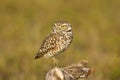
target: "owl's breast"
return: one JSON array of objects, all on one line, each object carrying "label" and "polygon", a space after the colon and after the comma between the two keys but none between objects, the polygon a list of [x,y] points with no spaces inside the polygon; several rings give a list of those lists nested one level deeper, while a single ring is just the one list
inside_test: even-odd
[{"label": "owl's breast", "polygon": [[72,41],[72,35],[64,34],[64,35],[60,37],[60,40],[59,45],[61,50],[63,51],[67,49],[71,43]]},{"label": "owl's breast", "polygon": [[[51,48],[47,49],[47,53],[46,51],[47,54],[45,54],[45,57],[49,57],[56,56],[56,55],[61,53],[65,51],[69,46],[72,40],[72,35],[61,34],[59,33],[55,38],[55,40],[53,37],[51,41],[49,41],[49,44],[51,45],[47,46]],[[47,42],[47,44],[48,44],[48,43]],[[50,44],[50,43],[51,43],[52,44]],[[54,44],[54,45],[53,46],[53,44]]]}]

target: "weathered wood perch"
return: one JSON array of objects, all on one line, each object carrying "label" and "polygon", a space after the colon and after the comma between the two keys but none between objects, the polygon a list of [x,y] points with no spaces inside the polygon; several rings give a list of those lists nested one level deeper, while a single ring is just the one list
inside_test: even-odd
[{"label": "weathered wood perch", "polygon": [[88,61],[84,60],[80,62],[76,64],[75,64],[62,68],[60,68],[56,67],[49,71],[46,75],[46,80],[76,80],[84,78],[86,78],[90,75],[91,71],[92,70],[88,67],[87,63],[88,65]]}]

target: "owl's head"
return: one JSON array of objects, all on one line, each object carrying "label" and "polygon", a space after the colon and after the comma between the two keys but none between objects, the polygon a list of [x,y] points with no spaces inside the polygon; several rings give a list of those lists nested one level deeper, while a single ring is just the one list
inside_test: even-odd
[{"label": "owl's head", "polygon": [[60,21],[55,23],[54,22],[53,32],[62,32],[60,31],[65,32],[71,32],[72,28],[71,29],[71,24],[65,21]]}]

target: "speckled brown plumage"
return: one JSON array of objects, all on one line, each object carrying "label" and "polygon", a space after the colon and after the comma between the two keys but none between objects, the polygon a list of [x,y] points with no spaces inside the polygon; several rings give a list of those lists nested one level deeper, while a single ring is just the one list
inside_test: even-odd
[{"label": "speckled brown plumage", "polygon": [[52,32],[46,36],[46,37],[43,41],[41,46],[36,56],[35,55],[35,59],[37,59],[43,56],[46,57],[52,57],[56,56],[56,55],[61,53],[65,51],[67,49],[71,42],[73,37],[72,32],[71,26],[70,23],[63,21],[61,22],[56,22],[54,25]]}]

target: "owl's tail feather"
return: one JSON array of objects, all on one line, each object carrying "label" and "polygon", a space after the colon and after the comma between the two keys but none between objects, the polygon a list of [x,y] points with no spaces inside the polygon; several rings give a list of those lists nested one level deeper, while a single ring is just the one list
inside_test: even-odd
[{"label": "owl's tail feather", "polygon": [[40,53],[42,52],[38,51],[37,55],[33,58],[36,59],[37,59],[43,56],[44,55]]}]

